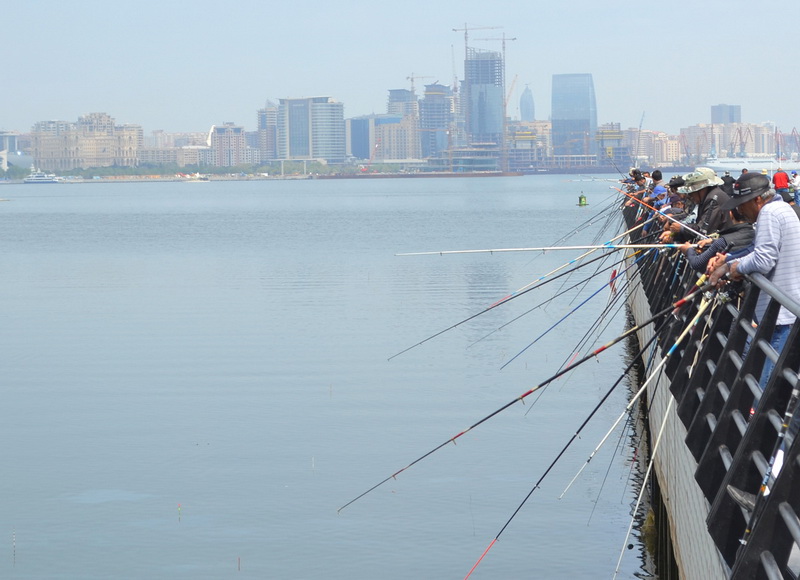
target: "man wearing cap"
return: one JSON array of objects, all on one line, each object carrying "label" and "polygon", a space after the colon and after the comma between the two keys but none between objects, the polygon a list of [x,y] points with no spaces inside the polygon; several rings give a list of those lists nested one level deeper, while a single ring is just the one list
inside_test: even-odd
[{"label": "man wearing cap", "polygon": [[[744,274],[759,272],[769,279],[793,300],[800,301],[800,222],[793,208],[771,190],[769,178],[760,174],[746,174],[736,181],[733,197],[722,208],[729,209],[735,208],[751,223],[756,223],[756,233],[752,252],[737,259],[725,261],[710,274],[709,282],[716,284],[726,273],[734,280],[741,279]],[[781,305],[770,342],[777,354],[782,351],[796,317]],[[752,512],[757,498],[754,494],[729,485],[726,490],[738,504]],[[756,320],[760,321],[766,310],[770,297],[766,292],[760,292],[755,312]],[[770,460],[772,474],[777,475],[783,463],[784,445]],[[759,383],[760,389],[764,390],[773,365],[770,359],[766,359]],[[795,413],[790,424],[788,434],[794,438],[800,428],[800,414]],[[769,493],[768,488],[763,494]]]},{"label": "man wearing cap", "polygon": [[678,223],[671,223],[668,230],[659,238],[663,242],[668,243],[674,240],[681,242],[690,240],[694,235],[692,231],[705,235],[730,227],[732,223],[728,210],[722,211],[719,207],[731,198],[719,187],[724,183],[711,168],[701,167],[683,177],[685,185],[677,190],[697,207],[697,215],[695,223],[687,223],[685,227]]},{"label": "man wearing cap", "polygon": [[[709,281],[716,284],[726,273],[734,280],[741,279],[743,275],[760,272],[794,300],[800,302],[800,222],[794,210],[770,189],[770,183],[768,177],[758,174],[747,174],[736,181],[733,196],[722,207],[725,211],[736,207],[749,223],[757,223],[753,251],[742,257],[722,263],[711,274]],[[783,343],[796,317],[782,306],[777,319],[773,342],[777,334],[783,334]],[[770,295],[761,292],[756,309],[756,316],[759,320],[766,309]]]}]

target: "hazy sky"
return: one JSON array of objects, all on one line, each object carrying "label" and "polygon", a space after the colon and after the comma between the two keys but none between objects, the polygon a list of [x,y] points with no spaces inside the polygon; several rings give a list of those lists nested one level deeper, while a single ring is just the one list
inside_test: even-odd
[{"label": "hazy sky", "polygon": [[684,0],[641,2],[581,0],[553,1],[405,0],[390,2],[296,0],[292,2],[195,0],[1,0],[0,9],[4,54],[0,93],[0,129],[26,131],[37,121],[55,119],[72,121],[89,112],[107,112],[119,123],[140,123],[146,131],[207,131],[211,125],[231,121],[254,131],[257,111],[269,99],[326,95],[344,103],[346,117],[385,112],[388,89],[410,88],[409,76],[416,74],[418,95],[426,83],[452,84],[453,75],[463,78],[464,33],[452,30],[469,26],[471,46],[501,50],[500,36],[506,35],[507,64],[507,88],[517,78],[507,111],[512,118],[519,115],[519,97],[526,84],[533,90],[537,120],[549,117],[551,76],[558,73],[593,73],[599,122],[620,122],[624,128],[641,126],[674,133],[681,127],[710,120],[711,104],[741,104],[743,122],[774,121],[785,134],[800,126],[800,83],[795,62],[800,54],[796,1]]}]

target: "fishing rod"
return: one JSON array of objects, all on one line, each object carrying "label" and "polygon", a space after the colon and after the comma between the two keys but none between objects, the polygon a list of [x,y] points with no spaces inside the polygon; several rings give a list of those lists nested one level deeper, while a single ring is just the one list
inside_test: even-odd
[{"label": "fishing rod", "polygon": [[656,366],[640,388],[606,434],[567,486],[559,497],[560,500],[570,488],[606,441],[611,434],[616,428],[621,420],[625,417],[633,406],[643,394],[650,383],[656,376],[672,355],[686,336],[692,331],[712,301],[704,297],[693,320],[685,327],[672,346],[665,354]]},{"label": "fishing rod", "polygon": [[[667,422],[676,399],[670,395],[668,404],[663,416],[647,467],[632,514],[616,566],[613,579],[616,579],[625,551],[625,549],[647,486],[655,461],[663,434],[666,430]],[[695,356],[688,371],[690,377],[699,359],[700,345],[706,341],[709,335],[710,320],[706,320],[705,328],[699,339],[699,344]],[[708,299],[709,304],[713,302],[714,305],[710,314],[713,318],[713,311],[719,302]],[[652,395],[652,399],[654,399],[659,386],[658,384]],[[699,318],[692,323],[696,325]],[[650,415],[650,408],[646,412]]]},{"label": "fishing rod", "polygon": [[786,446],[786,437],[794,414],[800,403],[800,382],[794,382],[790,398],[785,410],[783,420],[766,469],[756,497],[755,505],[748,520],[744,534],[740,541],[741,545],[747,545],[751,533],[763,510],[764,500],[769,493],[769,483],[772,478],[776,478],[782,468],[782,463],[776,467],[776,460],[778,453],[784,453],[781,447]]},{"label": "fishing rod", "polygon": [[420,456],[407,465],[366,490],[339,508],[337,513],[389,481],[396,478],[400,474],[450,443],[455,443],[457,439],[500,413],[540,389],[616,344],[662,317],[688,304],[704,291],[709,290],[713,286],[709,284],[701,288],[695,287],[685,296],[659,312],[645,322],[631,328],[571,365],[563,369],[509,402],[479,420],[464,430]]},{"label": "fishing rod", "polygon": [[[612,303],[609,303],[593,325],[584,335],[573,350],[573,353],[566,358],[559,367],[559,369],[572,362],[578,355],[583,345],[587,343],[589,337],[603,318],[604,318],[611,309]],[[607,329],[611,322],[625,304],[620,300],[622,292],[617,299],[622,302],[617,308],[616,313],[609,319],[604,328],[597,333],[598,338]],[[534,400],[525,413],[526,417],[542,397],[546,389],[542,389],[540,395]],[[626,282],[626,286],[631,282]]]},{"label": "fishing rod", "polygon": [[[626,257],[597,272],[591,276],[580,281],[572,286],[555,293],[554,295],[508,321],[492,331],[468,345],[468,349],[509,325],[537,309],[554,300],[563,292],[567,292],[582,284],[586,283],[599,273],[614,267],[626,261],[629,257]],[[608,257],[605,255],[601,257]]]},{"label": "fishing rod", "polygon": [[[569,274],[574,271],[590,264],[595,261],[606,258],[608,255],[601,255],[576,266],[572,269],[557,275],[547,280],[543,280],[552,274],[574,263],[577,259],[572,260],[562,265],[525,286],[506,296],[480,311],[444,329],[437,332],[389,357],[389,361],[461,325],[503,304],[528,292],[536,289]],[[534,285],[538,282],[542,282],[537,285]]]},{"label": "fishing rod", "polygon": [[[533,247],[513,248],[483,249],[457,250],[431,251],[422,252],[400,253],[394,255],[399,256],[445,255],[459,254],[496,253],[539,251],[572,250],[579,250],[590,249],[594,250],[609,249],[626,249],[677,248],[684,244],[668,243],[658,244],[612,244],[590,245],[564,246]],[[697,247],[697,244],[689,244],[690,247]]]},{"label": "fishing rod", "polygon": [[633,201],[635,201],[641,205],[659,214],[673,222],[680,224],[685,229],[695,235],[706,239],[710,237],[710,236],[699,232],[689,227],[670,215],[665,213],[631,194],[619,188],[613,187],[612,188],[625,195]]},{"label": "fishing rod", "polygon": [[[543,275],[537,279],[522,287],[497,301],[488,307],[414,344],[389,357],[389,361],[459,326],[517,297],[554,280],[568,273],[583,267],[595,261],[607,257],[602,255],[580,264],[568,272],[561,274],[543,282],[546,278],[575,263],[597,250],[590,250]],[[638,229],[646,225],[646,221],[609,240],[611,242],[624,236],[632,233]]]},{"label": "fishing rod", "polygon": [[[616,277],[602,285],[598,289],[546,330],[500,367],[500,370],[502,370],[557,326],[567,318],[576,312],[580,308],[588,302],[608,286],[610,285],[613,280],[620,276],[622,272],[620,272]],[[641,259],[645,257],[648,253],[644,253],[631,264],[627,269],[632,267]]]},{"label": "fishing rod", "polygon": [[658,337],[663,330],[669,326],[665,320],[659,327],[635,357],[632,357],[631,361],[619,377],[596,405],[556,456],[543,473],[494,538],[475,563],[466,576],[464,580],[468,579],[486,555],[532,495],[536,489],[538,489],[543,481],[572,444],[577,439],[584,428],[598,411],[612,393],[627,375],[630,370],[635,366],[637,360]]},{"label": "fishing rod", "polygon": [[643,497],[647,489],[647,484],[649,480],[655,460],[656,452],[658,451],[662,437],[666,429],[667,419],[675,401],[674,397],[670,397],[670,399],[652,451],[650,460],[648,462],[648,466],[644,476],[633,512],[620,553],[612,580],[616,579],[625,551],[626,546],[640,505]]}]

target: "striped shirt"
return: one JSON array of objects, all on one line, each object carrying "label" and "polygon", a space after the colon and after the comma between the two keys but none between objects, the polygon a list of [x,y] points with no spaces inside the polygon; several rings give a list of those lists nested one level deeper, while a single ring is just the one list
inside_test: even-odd
[{"label": "striped shirt", "polygon": [[[779,195],[775,195],[771,201],[764,205],[758,213],[753,252],[737,260],[737,269],[741,274],[761,273],[795,301],[800,303],[800,220],[791,206],[783,201]],[[781,307],[776,324],[794,324],[795,316],[785,308]],[[770,296],[762,291],[756,309],[756,314],[759,319],[763,316]]]}]

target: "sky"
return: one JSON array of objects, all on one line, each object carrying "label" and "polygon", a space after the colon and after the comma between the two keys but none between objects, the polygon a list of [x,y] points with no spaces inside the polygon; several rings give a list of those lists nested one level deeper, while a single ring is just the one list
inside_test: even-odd
[{"label": "sky", "polygon": [[345,117],[385,112],[388,89],[410,88],[413,75],[418,95],[432,81],[452,85],[454,77],[463,78],[464,30],[466,26],[471,47],[500,50],[506,37],[506,86],[509,96],[508,116],[519,118],[519,97],[527,84],[533,92],[537,119],[549,118],[552,74],[591,73],[594,79],[599,123],[620,122],[623,128],[638,127],[676,134],[681,127],[710,122],[711,104],[739,104],[744,122],[774,122],[784,134],[800,126],[800,75],[794,72],[797,53],[796,3],[789,0],[674,0],[670,2],[571,0],[567,2],[463,0],[405,0],[401,2],[296,0],[292,2],[193,0],[0,0],[4,54],[0,91],[0,130],[27,132],[39,120],[76,121],[80,115],[105,111],[119,123],[141,124],[146,135],[159,128],[169,132],[207,131],[212,125],[233,122],[255,131],[257,110],[269,100],[291,97],[327,96],[344,103]]}]

